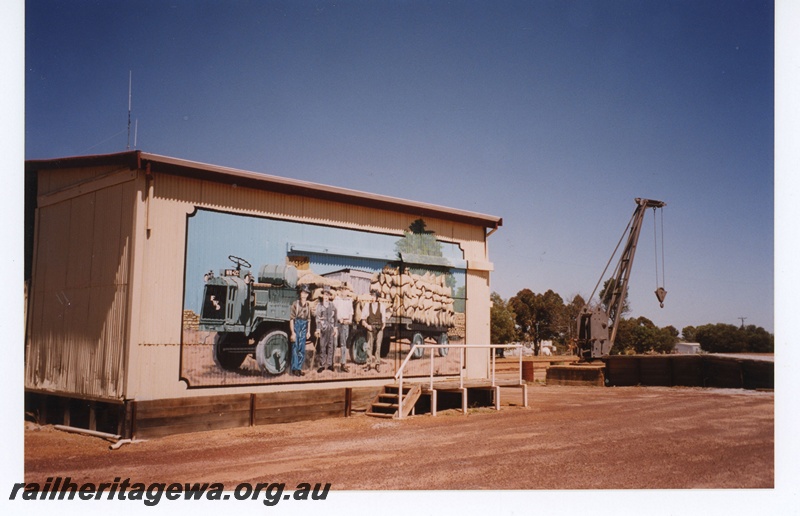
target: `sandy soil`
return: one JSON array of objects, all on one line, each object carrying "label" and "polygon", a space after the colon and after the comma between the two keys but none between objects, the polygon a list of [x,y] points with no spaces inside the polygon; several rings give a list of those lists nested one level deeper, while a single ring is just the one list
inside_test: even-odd
[{"label": "sandy soil", "polygon": [[25,433],[25,481],[43,483],[47,477],[70,476],[75,482],[110,482],[116,477],[130,477],[132,482],[223,482],[230,490],[240,482],[284,482],[289,486],[305,482],[330,482],[333,490],[634,489],[695,488],[770,488],[774,486],[774,392],[688,388],[529,387],[530,408],[520,407],[516,389],[504,390],[502,411],[485,408],[471,409],[467,416],[455,411],[441,411],[437,417],[418,415],[401,421],[374,419],[359,413],[353,417],[181,435],[125,445],[113,452],[105,440],[29,425]]}]

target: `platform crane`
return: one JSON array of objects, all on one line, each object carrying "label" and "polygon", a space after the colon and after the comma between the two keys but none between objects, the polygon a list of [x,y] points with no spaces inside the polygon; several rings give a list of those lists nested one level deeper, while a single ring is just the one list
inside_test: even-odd
[{"label": "platform crane", "polygon": [[[631,270],[644,217],[648,209],[656,210],[667,206],[665,202],[649,199],[635,198],[636,207],[626,229],[594,290],[579,314],[578,318],[577,347],[578,354],[582,360],[592,360],[608,355],[614,344],[622,311],[627,293]],[[626,234],[628,235],[624,249],[616,265],[615,271],[606,288],[604,308],[603,304],[592,306],[591,301],[607,270]],[[657,282],[656,296],[662,308],[667,293],[663,285],[658,285],[658,272],[656,272]]]}]

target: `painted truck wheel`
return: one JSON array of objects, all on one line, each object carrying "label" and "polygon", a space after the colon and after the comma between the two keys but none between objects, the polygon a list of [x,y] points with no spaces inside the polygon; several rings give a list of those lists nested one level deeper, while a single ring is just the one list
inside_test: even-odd
[{"label": "painted truck wheel", "polygon": [[439,357],[444,357],[448,355],[449,349],[448,345],[449,341],[448,334],[445,332],[443,332],[438,339],[439,347],[437,350]]},{"label": "painted truck wheel", "polygon": [[368,342],[367,338],[364,332],[358,331],[352,339],[352,359],[357,364],[363,364],[367,362],[368,356],[367,348]]},{"label": "painted truck wheel", "polygon": [[235,371],[241,366],[247,356],[247,353],[237,353],[232,351],[232,348],[241,348],[247,346],[247,339],[244,334],[238,333],[217,333],[214,338],[213,349],[212,353],[215,364],[222,369],[228,371]]},{"label": "painted truck wheel", "polygon": [[277,330],[269,333],[260,340],[256,346],[256,361],[263,372],[273,375],[279,375],[285,371],[289,357],[289,345],[287,333]]},{"label": "painted truck wheel", "polygon": [[[411,346],[418,345],[424,345],[424,336],[420,333],[414,333],[411,340]],[[425,348],[417,348],[413,350],[412,358],[417,359],[422,358],[425,353]]]}]

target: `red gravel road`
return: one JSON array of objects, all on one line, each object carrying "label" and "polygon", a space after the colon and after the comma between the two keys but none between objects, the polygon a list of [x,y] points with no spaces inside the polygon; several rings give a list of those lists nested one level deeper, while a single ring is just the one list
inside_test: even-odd
[{"label": "red gravel road", "polygon": [[330,482],[333,490],[497,490],[771,488],[775,485],[774,392],[689,388],[618,388],[537,386],[529,388],[530,409],[518,407],[517,390],[504,390],[505,404],[499,413],[490,408],[471,409],[467,416],[451,409],[436,416],[419,415],[401,421],[374,419],[358,413],[355,417],[179,435],[125,445],[113,452],[105,440],[30,426],[25,431],[25,482],[44,482],[47,477],[70,477],[76,482],[110,482],[116,477],[129,477],[132,482],[221,482],[230,490],[241,482],[284,482],[291,487],[302,482]]}]

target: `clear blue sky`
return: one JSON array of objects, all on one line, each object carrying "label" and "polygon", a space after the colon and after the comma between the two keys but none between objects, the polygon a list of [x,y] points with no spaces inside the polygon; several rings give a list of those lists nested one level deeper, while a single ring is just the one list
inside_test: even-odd
[{"label": "clear blue sky", "polygon": [[550,288],[566,299],[591,293],[633,210],[635,196],[665,200],[666,304],[662,310],[657,304],[652,215],[646,219],[631,282],[631,314],[679,328],[707,323],[754,324],[773,331],[774,12],[772,2],[748,1],[342,1],[222,2],[200,1],[30,1],[26,4],[25,95],[25,159],[124,151],[127,144],[128,73],[133,75],[132,119],[138,122],[136,147],[148,152],[362,190],[502,216],[505,225],[490,237],[491,287],[506,299],[525,287],[541,293]]}]

